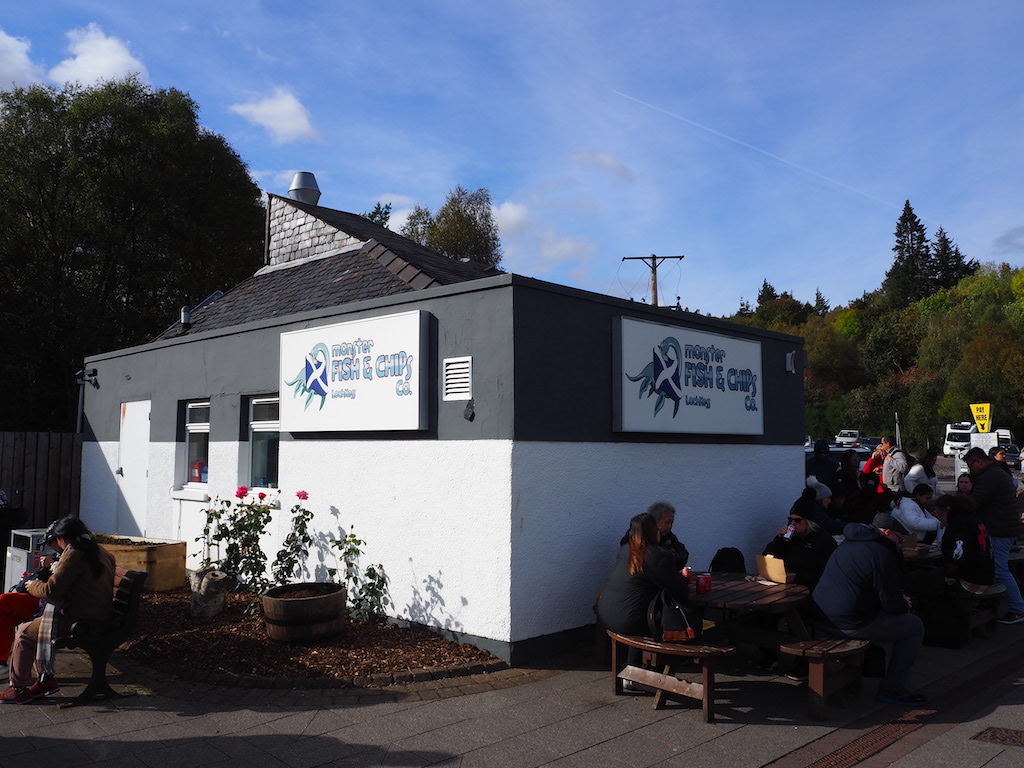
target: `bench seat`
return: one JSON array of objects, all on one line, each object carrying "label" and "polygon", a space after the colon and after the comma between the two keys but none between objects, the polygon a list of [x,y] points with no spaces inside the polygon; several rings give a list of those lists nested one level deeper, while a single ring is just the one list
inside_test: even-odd
[{"label": "bench seat", "polygon": [[[862,667],[865,653],[870,643],[866,640],[842,638],[828,638],[828,639],[796,641],[779,645],[779,652],[806,659],[808,667],[809,719],[820,721],[824,719],[825,704],[828,697],[847,688],[859,690],[862,677]],[[827,662],[843,662],[846,666],[841,670],[826,676]]]},{"label": "bench seat", "polygon": [[[664,706],[666,694],[701,700],[705,722],[714,723],[715,666],[718,659],[731,654],[736,650],[732,647],[683,643],[665,642],[641,636],[622,635],[606,629],[611,642],[611,654],[614,694],[622,696],[624,679],[656,690],[653,709],[660,709]],[[662,668],[662,672],[621,663],[620,645],[630,646],[654,655],[655,665]],[[701,665],[701,682],[692,682],[678,679],[671,674],[676,659],[689,659]]]}]

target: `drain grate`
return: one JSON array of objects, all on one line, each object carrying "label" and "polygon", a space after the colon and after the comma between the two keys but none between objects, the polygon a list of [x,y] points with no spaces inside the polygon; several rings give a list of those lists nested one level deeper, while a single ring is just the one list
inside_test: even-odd
[{"label": "drain grate", "polygon": [[972,738],[975,740],[993,743],[1005,746],[1015,746],[1024,747],[1024,731],[1012,729],[990,727],[980,732]]}]

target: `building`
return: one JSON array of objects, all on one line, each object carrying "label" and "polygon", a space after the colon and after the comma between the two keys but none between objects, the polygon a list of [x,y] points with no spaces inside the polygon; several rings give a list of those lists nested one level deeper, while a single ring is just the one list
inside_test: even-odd
[{"label": "building", "polygon": [[[397,618],[437,628],[514,663],[557,648],[594,621],[592,608],[630,518],[655,500],[666,499],[679,508],[676,529],[699,569],[723,546],[739,546],[750,562],[780,525],[803,484],[803,340],[665,308],[653,307],[448,260],[358,216],[272,195],[268,207],[266,267],[222,297],[190,313],[151,343],[95,356],[86,361],[100,384],[86,389],[81,516],[97,531],[194,541],[212,499],[232,499],[237,485],[279,487],[287,510],[297,489],[307,490],[316,530],[334,537],[355,527],[370,562],[384,564]],[[309,563],[311,577],[323,579],[336,563],[323,537]],[[273,551],[289,525],[283,512],[277,516]]]}]

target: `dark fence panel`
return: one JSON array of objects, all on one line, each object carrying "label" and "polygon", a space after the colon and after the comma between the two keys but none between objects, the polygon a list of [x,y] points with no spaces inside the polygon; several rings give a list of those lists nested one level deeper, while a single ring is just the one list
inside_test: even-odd
[{"label": "dark fence panel", "polygon": [[82,436],[74,433],[32,432],[0,432],[0,486],[7,494],[9,506],[13,509],[22,509],[26,515],[22,528],[44,528],[55,519],[70,514],[79,515]]}]

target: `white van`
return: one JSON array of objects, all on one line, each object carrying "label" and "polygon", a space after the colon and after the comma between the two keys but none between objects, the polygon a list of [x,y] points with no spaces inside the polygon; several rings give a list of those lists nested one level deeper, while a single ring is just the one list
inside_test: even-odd
[{"label": "white van", "polygon": [[997,445],[1004,446],[1016,443],[1014,435],[1011,430],[1004,428],[1000,428],[995,430],[997,437]]},{"label": "white van", "polygon": [[971,446],[971,434],[978,431],[976,424],[972,422],[960,422],[946,425],[946,431],[943,449],[943,454],[947,456],[959,456]]}]

